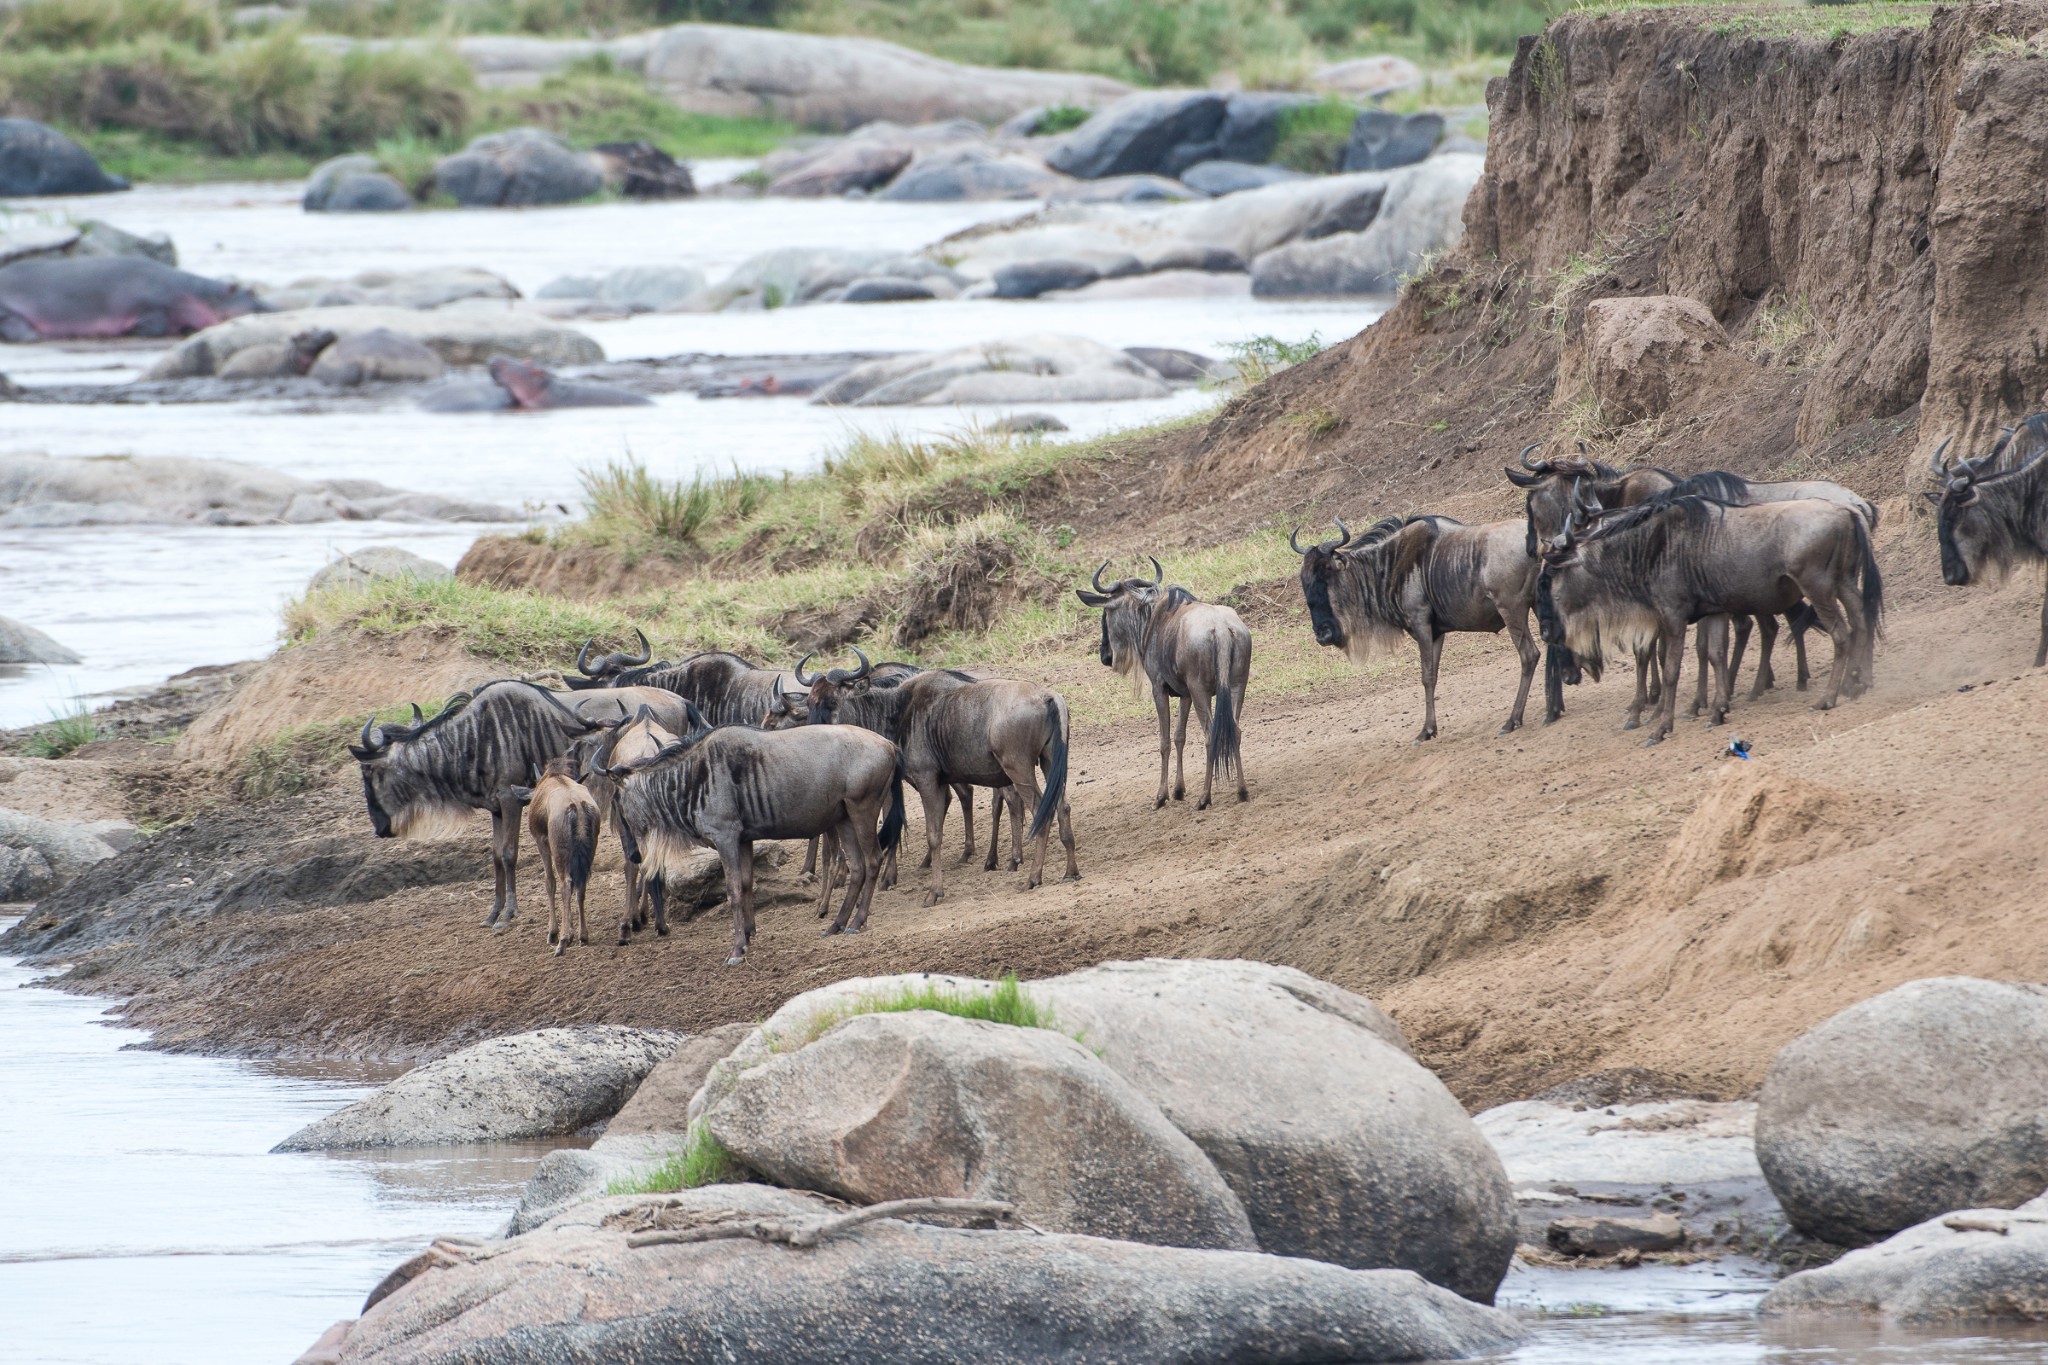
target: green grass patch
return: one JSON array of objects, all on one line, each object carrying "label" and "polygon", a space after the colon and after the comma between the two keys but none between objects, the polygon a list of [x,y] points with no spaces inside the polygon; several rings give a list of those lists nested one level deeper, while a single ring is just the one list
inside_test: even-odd
[{"label": "green grass patch", "polygon": [[854,999],[833,1004],[809,1016],[800,1032],[771,1039],[774,1051],[794,1051],[817,1040],[842,1021],[858,1016],[923,1010],[1015,1027],[1059,1030],[1054,1013],[1025,992],[1014,972],[1002,976],[986,991],[963,990],[934,982],[908,983],[884,993],[865,994]]},{"label": "green grass patch", "polygon": [[102,737],[97,721],[81,700],[74,703],[74,709],[68,712],[55,714],[50,722],[36,728],[23,743],[22,750],[27,756],[50,759],[61,758]]},{"label": "green grass patch", "polygon": [[1247,387],[1264,382],[1274,375],[1321,353],[1329,345],[1316,333],[1311,333],[1309,337],[1299,342],[1288,342],[1271,335],[1261,335],[1226,347],[1237,369],[1240,380]]},{"label": "green grass patch", "polygon": [[636,1179],[610,1182],[606,1190],[607,1195],[629,1195],[677,1192],[711,1185],[746,1180],[748,1173],[700,1120],[687,1130],[684,1148],[670,1156],[664,1163]]},{"label": "green grass patch", "polygon": [[486,92],[474,131],[522,125],[548,127],[580,147],[605,142],[645,140],[679,159],[760,156],[773,149],[799,131],[792,125],[768,118],[714,116],[683,111],[647,89],[640,77],[614,70],[608,58],[598,56],[547,78],[534,90]]},{"label": "green grass patch", "polygon": [[1351,132],[1360,112],[1357,106],[1334,96],[1319,102],[1287,110],[1281,115],[1273,160],[1282,165],[1311,174],[1330,174],[1339,171]]},{"label": "green grass patch", "polygon": [[1062,104],[1048,109],[1041,115],[1032,130],[1034,135],[1049,136],[1069,131],[1086,123],[1093,114],[1091,110],[1072,105]]}]

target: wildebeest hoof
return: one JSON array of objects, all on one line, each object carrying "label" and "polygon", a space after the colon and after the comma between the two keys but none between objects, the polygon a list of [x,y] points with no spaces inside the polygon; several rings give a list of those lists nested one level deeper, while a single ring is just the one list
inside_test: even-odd
[{"label": "wildebeest hoof", "polygon": [[558,958],[563,956],[566,950],[567,943],[565,939],[556,944],[553,955]]},{"label": "wildebeest hoof", "polygon": [[1155,810],[1162,808],[1167,804],[1168,798],[1162,794],[1155,799]]},{"label": "wildebeest hoof", "polygon": [[1205,798],[1197,803],[1195,809],[1199,811],[1208,809],[1210,805],[1209,799]]},{"label": "wildebeest hoof", "polygon": [[1813,704],[1811,709],[1815,711],[1827,711],[1833,709],[1834,704],[1824,699]]},{"label": "wildebeest hoof", "polygon": [[1068,881],[1077,881],[1081,879],[1080,874],[1077,871],[1064,874],[1063,880]]},{"label": "wildebeest hoof", "polygon": [[656,929],[657,935],[661,937],[666,937],[670,931],[669,927],[665,922],[657,925]]},{"label": "wildebeest hoof", "polygon": [[1655,734],[1643,741],[1643,747],[1651,747],[1661,743],[1665,736],[1662,734]]},{"label": "wildebeest hoof", "polygon": [[834,936],[843,932],[836,924],[828,926],[819,932],[819,936],[822,938]]},{"label": "wildebeest hoof", "polygon": [[622,925],[619,934],[617,942],[617,946],[627,946],[629,942],[629,935],[625,926]]},{"label": "wildebeest hoof", "polygon": [[922,906],[929,908],[939,903],[943,898],[943,893],[928,891],[922,901]]},{"label": "wildebeest hoof", "polygon": [[726,961],[725,965],[730,966],[743,965],[745,959],[743,954],[732,954]]},{"label": "wildebeest hoof", "polygon": [[1624,731],[1633,730],[1640,727],[1640,721],[1634,717],[1626,719],[1623,727]]}]

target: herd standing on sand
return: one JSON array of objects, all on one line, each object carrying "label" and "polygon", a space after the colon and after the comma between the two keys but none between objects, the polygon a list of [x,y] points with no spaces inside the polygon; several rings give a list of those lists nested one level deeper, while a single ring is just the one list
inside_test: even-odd
[{"label": "herd standing on sand", "polygon": [[[821,919],[844,872],[845,893],[825,935],[862,931],[876,891],[894,885],[908,784],[924,804],[930,906],[945,895],[941,835],[952,799],[961,799],[967,860],[974,853],[972,790],[995,790],[989,871],[1007,809],[1014,872],[1034,843],[1027,889],[1039,886],[1055,822],[1069,880],[1079,878],[1067,793],[1071,718],[1062,696],[1030,682],[894,662],[812,673],[763,667],[721,650],[657,664],[642,633],[639,653],[579,654],[567,693],[511,678],[488,683],[405,725],[366,722],[356,745],[370,819],[379,838],[426,832],[487,809],[493,818],[494,901],[484,926],[507,926],[517,913],[516,866],[522,813],[541,852],[550,893],[549,945],[565,951],[574,907],[578,943],[589,943],[582,910],[602,822],[616,829],[628,868],[619,943],[649,922],[667,934],[666,889],[694,848],[718,852],[734,921],[729,964],[742,963],[752,936],[756,841],[811,839]],[[1436,736],[1435,683],[1445,634],[1508,630],[1520,660],[1519,690],[1502,734],[1520,726],[1540,654],[1529,618],[1548,647],[1545,723],[1563,715],[1562,689],[1626,653],[1637,669],[1624,729],[1655,715],[1648,745],[1672,733],[1686,630],[1697,626],[1698,683],[1690,713],[1723,723],[1750,633],[1761,639],[1752,701],[1775,684],[1771,653],[1783,619],[1796,645],[1798,690],[1808,687],[1804,633],[1818,625],[1834,644],[1821,710],[1871,688],[1885,593],[1871,545],[1879,514],[1870,500],[1829,481],[1755,482],[1719,470],[1687,477],[1653,467],[1615,468],[1585,457],[1534,460],[1529,446],[1506,476],[1527,494],[1524,518],[1474,527],[1434,514],[1389,517],[1310,546],[1291,536],[1316,640],[1360,660],[1405,636],[1420,650],[1426,714],[1417,743]],[[1252,635],[1234,610],[1167,585],[1156,558],[1152,577],[1103,582],[1104,563],[1079,598],[1102,611],[1101,662],[1150,690],[1160,723],[1158,806],[1185,795],[1184,746],[1191,709],[1208,735],[1200,810],[1224,779],[1247,801],[1240,732],[1251,663]],[[2048,559],[2048,412],[2019,423],[1982,458],[1932,462],[1943,580],[1958,587]],[[2048,599],[2034,666],[2048,665]]]}]

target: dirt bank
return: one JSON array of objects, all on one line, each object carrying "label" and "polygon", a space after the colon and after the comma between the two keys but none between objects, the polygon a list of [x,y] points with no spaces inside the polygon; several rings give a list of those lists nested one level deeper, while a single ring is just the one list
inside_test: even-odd
[{"label": "dirt bank", "polygon": [[[1412,748],[1421,703],[1411,655],[1366,676],[1309,642],[1297,590],[1283,579],[1239,586],[1258,649],[1245,744],[1254,800],[1205,812],[1151,809],[1156,734],[1149,714],[1094,662],[1090,627],[1023,650],[1005,669],[1062,688],[1079,713],[1073,798],[1084,880],[1020,893],[1014,875],[955,871],[942,906],[919,909],[917,877],[878,899],[868,935],[821,942],[787,873],[770,882],[759,945],[743,969],[721,967],[724,920],[705,915],[666,939],[545,956],[537,900],[511,935],[483,933],[482,824],[457,845],[394,848],[371,841],[349,778],[284,802],[219,808],[95,872],[12,931],[7,949],[79,961],[83,985],[134,995],[130,1013],[172,1047],[424,1057],[502,1029],[581,1020],[689,1027],[763,1015],[794,991],[845,974],[916,969],[1034,974],[1144,954],[1242,955],[1289,963],[1374,996],[1468,1103],[1494,1103],[1594,1072],[1645,1067],[1684,1092],[1745,1094],[1778,1045],[1844,1004],[1920,975],[2048,979],[2048,943],[2035,928],[2042,866],[2027,792],[2043,757],[2048,674],[2029,672],[2040,585],[1945,590],[1911,473],[1943,436],[1965,445],[2039,400],[2048,360],[2029,327],[2043,208],[2029,201],[2048,142],[2028,35],[2048,30],[2048,4],[1989,4],[1845,38],[1786,35],[1772,26],[1823,22],[1804,11],[1654,11],[1560,19],[1491,92],[1494,142],[1460,250],[1414,283],[1380,325],[1231,402],[1213,421],[995,493],[1031,525],[1061,528],[1087,556],[1217,545],[1299,518],[1428,508],[1474,519],[1520,514],[1499,470],[1524,443],[1585,441],[1605,459],[1838,479],[1882,501],[1878,549],[1892,604],[1875,693],[1825,714],[1788,688],[1734,713],[1755,761],[1719,758],[1729,734],[1688,724],[1656,750],[1619,729],[1623,683],[1577,689],[1560,724],[1495,738],[1514,686],[1507,644],[1454,636],[1440,693],[1441,739]],[[322,705],[332,714],[452,690],[488,667],[419,632],[373,644],[342,636],[270,666],[299,694],[244,694],[192,729],[184,757],[209,761]],[[1658,413],[1616,426],[1590,386],[1585,325],[1593,301],[1680,294],[1709,309],[1729,341]],[[647,585],[616,559],[502,545],[478,551],[464,576],[589,597]],[[595,900],[616,900],[616,867],[606,863]]]}]

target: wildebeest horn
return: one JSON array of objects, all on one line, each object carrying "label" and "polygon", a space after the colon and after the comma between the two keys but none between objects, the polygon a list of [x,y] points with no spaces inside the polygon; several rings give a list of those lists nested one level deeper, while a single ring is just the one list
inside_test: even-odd
[{"label": "wildebeest horn", "polygon": [[1148,556],[1155,570],[1155,578],[1143,586],[1157,587],[1163,579],[1163,570],[1155,556]]},{"label": "wildebeest horn", "polygon": [[1299,532],[1301,528],[1298,524],[1290,534],[1290,547],[1296,554],[1306,554],[1306,551],[1300,545],[1298,541]]},{"label": "wildebeest horn", "polygon": [[1340,517],[1335,517],[1334,520],[1340,532],[1339,548],[1351,541],[1351,533]]},{"label": "wildebeest horn", "polygon": [[872,666],[866,655],[856,647],[854,651],[862,663],[857,670],[833,669],[826,674],[827,679],[835,683],[844,683],[854,681],[867,676]]},{"label": "wildebeest horn", "polygon": [[1094,591],[1102,593],[1107,591],[1102,584],[1100,580],[1102,572],[1108,567],[1109,560],[1105,560],[1094,573],[1090,583]]},{"label": "wildebeest horn", "polygon": [[1930,465],[1931,472],[1938,476],[1946,477],[1948,470],[1943,455],[1952,438],[1944,440],[1936,449],[1931,456]]},{"label": "wildebeest horn", "polygon": [[651,659],[651,646],[643,631],[635,627],[635,634],[640,643],[641,653],[636,657],[624,655],[621,651],[620,661],[630,666],[637,666],[647,664]]},{"label": "wildebeest horn", "polygon": [[804,668],[808,661],[812,656],[811,652],[805,654],[794,671],[794,675],[799,684],[805,687],[811,686],[818,680],[815,676],[805,677]]},{"label": "wildebeest horn", "polygon": [[595,642],[593,638],[586,642],[579,652],[576,661],[576,666],[580,673],[586,676],[598,676],[598,673],[587,665],[587,658]]},{"label": "wildebeest horn", "polygon": [[411,704],[413,719],[412,723],[415,729],[425,724],[425,718],[422,710],[417,702]]},{"label": "wildebeest horn", "polygon": [[855,680],[866,677],[872,669],[872,663],[862,651],[855,647],[854,651],[860,662],[860,667],[849,680]]},{"label": "wildebeest horn", "polygon": [[365,722],[360,733],[360,747],[365,750],[374,752],[380,750],[384,747],[384,740],[381,732],[373,739],[372,732],[376,725],[376,719],[373,714]]},{"label": "wildebeest horn", "polygon": [[1538,462],[1533,462],[1528,458],[1531,452],[1541,447],[1542,441],[1526,446],[1520,453],[1519,460],[1524,468],[1534,471],[1541,471],[1542,465]]}]

